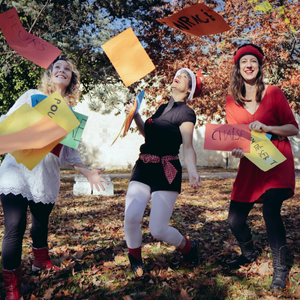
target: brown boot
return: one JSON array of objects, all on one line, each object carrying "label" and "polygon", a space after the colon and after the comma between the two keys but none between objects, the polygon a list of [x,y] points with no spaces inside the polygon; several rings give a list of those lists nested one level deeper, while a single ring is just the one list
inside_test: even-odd
[{"label": "brown boot", "polygon": [[18,300],[23,299],[22,294],[21,288],[22,282],[22,267],[20,266],[19,268],[12,270],[6,270],[4,269],[2,270],[3,274],[3,278],[6,295],[6,300]]},{"label": "brown boot", "polygon": [[55,272],[56,271],[60,270],[60,268],[54,265],[50,258],[49,254],[48,247],[40,248],[39,249],[32,247],[32,248],[34,255],[34,261],[32,266],[32,270],[34,271],[38,271],[42,269],[46,269],[47,270],[53,268]]}]

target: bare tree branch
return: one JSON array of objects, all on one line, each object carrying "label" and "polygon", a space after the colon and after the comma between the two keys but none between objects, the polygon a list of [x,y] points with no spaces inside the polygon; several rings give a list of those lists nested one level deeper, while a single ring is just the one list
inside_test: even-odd
[{"label": "bare tree branch", "polygon": [[47,0],[46,4],[44,6],[41,10],[36,18],[33,23],[29,31],[29,33],[30,33],[39,17],[40,17],[41,13],[43,12],[50,2],[52,0]]},{"label": "bare tree branch", "polygon": [[12,53],[7,57],[0,63],[0,67],[12,56],[17,52],[13,51],[13,53]]}]

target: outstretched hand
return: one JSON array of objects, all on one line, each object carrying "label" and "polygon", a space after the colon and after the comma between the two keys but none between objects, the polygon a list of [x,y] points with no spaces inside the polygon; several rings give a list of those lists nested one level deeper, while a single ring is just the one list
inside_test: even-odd
[{"label": "outstretched hand", "polygon": [[94,186],[95,186],[97,191],[100,191],[100,187],[104,192],[105,189],[102,183],[109,184],[105,179],[100,176],[100,173],[104,171],[106,169],[102,168],[100,169],[95,169],[90,171],[89,174],[86,175],[87,180],[90,182],[91,190],[94,190]]}]

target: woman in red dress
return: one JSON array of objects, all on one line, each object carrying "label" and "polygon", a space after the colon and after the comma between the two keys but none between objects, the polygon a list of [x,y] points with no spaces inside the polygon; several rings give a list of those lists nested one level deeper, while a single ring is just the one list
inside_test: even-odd
[{"label": "woman in red dress", "polygon": [[249,124],[249,129],[258,132],[264,132],[272,135],[271,141],[286,158],[284,162],[265,172],[260,169],[245,157],[242,149],[234,149],[231,155],[241,159],[237,176],[233,186],[229,211],[228,222],[231,230],[238,242],[243,254],[228,265],[233,269],[254,261],[256,257],[251,231],[246,222],[249,213],[255,202],[263,202],[263,216],[266,225],[268,241],[272,252],[274,273],[271,285],[271,290],[286,288],[286,282],[289,272],[285,262],[287,249],[285,228],[281,216],[281,208],[283,201],[293,196],[295,185],[295,173],[293,156],[290,143],[287,137],[298,134],[298,125],[283,93],[277,86],[266,85],[263,81],[263,75],[262,68],[264,56],[262,49],[252,44],[245,44],[238,48],[234,55],[234,66],[231,77],[230,89],[231,94],[226,100],[226,115],[228,124]]}]

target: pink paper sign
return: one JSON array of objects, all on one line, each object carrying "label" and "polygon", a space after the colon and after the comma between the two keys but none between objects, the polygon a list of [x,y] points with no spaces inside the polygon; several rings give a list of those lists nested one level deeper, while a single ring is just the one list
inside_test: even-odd
[{"label": "pink paper sign", "polygon": [[16,10],[17,9],[13,8],[0,14],[0,27],[7,42],[15,51],[25,58],[46,69],[50,66],[50,65],[59,55],[62,51],[57,48],[51,44],[25,31],[25,30],[22,26]]},{"label": "pink paper sign", "polygon": [[250,153],[251,133],[247,124],[222,124],[224,125],[216,124],[206,124],[205,136],[204,145],[204,149],[208,150],[231,151],[239,148],[243,149],[244,153]]}]

